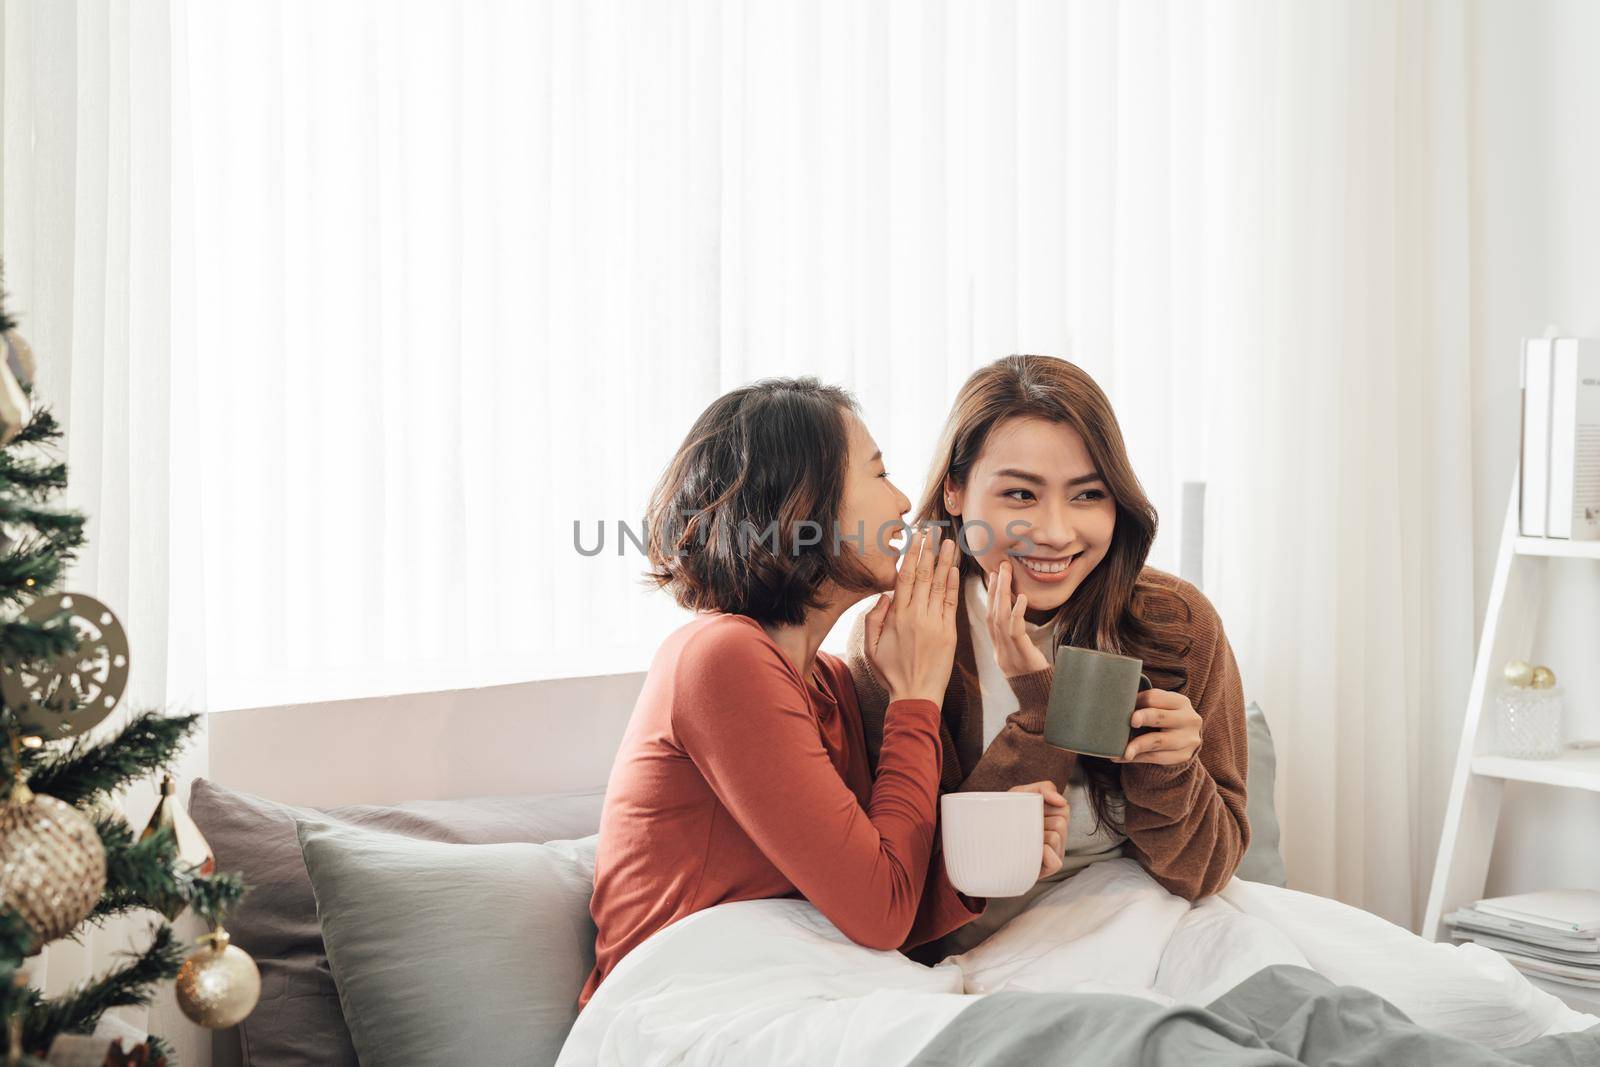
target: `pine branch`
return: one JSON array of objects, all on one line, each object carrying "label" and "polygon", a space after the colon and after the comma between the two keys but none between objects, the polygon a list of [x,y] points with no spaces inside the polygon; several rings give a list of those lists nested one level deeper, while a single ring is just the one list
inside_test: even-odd
[{"label": "pine branch", "polygon": [[29,421],[12,441],[10,447],[22,445],[41,445],[50,443],[60,438],[62,434],[59,426],[49,408],[36,406]]},{"label": "pine branch", "polygon": [[24,762],[26,768],[32,763],[27,785],[35,792],[44,793],[79,807],[170,764],[200,719],[198,714],[168,716],[158,711],[139,712],[117,735],[92,748],[81,734],[64,753]]},{"label": "pine branch", "polygon": [[180,860],[170,828],[164,827],[142,841],[134,841],[132,829],[118,817],[109,816],[96,820],[96,828],[106,852],[107,866],[106,890],[88,918],[93,921],[147,907],[174,916],[187,906],[209,925],[215,926],[242,898],[247,889],[241,878],[234,874],[201,875]]},{"label": "pine branch", "polygon": [[67,550],[45,538],[31,537],[15,544],[0,557],[0,600],[14,604],[53,588],[59,580],[68,564],[75,558],[75,550]]},{"label": "pine branch", "polygon": [[213,927],[223,922],[226,915],[233,911],[249,889],[239,874],[226,873],[203,876],[190,873],[180,873],[181,893],[191,909],[209,926]]},{"label": "pine branch", "polygon": [[32,945],[33,933],[28,924],[11,908],[0,910],[0,1020],[9,1020],[29,1003],[27,986],[14,986],[13,980]]},{"label": "pine branch", "polygon": [[[31,949],[34,935],[30,926],[15,910],[7,908],[0,911],[0,985],[9,983],[10,973],[18,967]],[[1,1011],[0,1018],[7,1017]]]},{"label": "pine branch", "polygon": [[[180,903],[189,909],[206,925],[212,927],[225,923],[225,919],[247,892],[248,888],[236,874],[199,876],[181,871],[174,877],[180,888],[171,897],[173,915],[181,915]],[[142,910],[155,910],[166,916],[167,910],[157,905],[165,902],[147,900],[127,894],[112,894],[108,890],[84,922],[100,926],[108,918]],[[76,940],[76,934],[68,936]]]},{"label": "pine branch", "polygon": [[14,454],[15,449],[9,446],[4,450],[0,450],[0,483],[12,485],[23,491],[42,496],[65,489],[67,484],[67,467],[64,462],[53,459],[37,459],[27,458]]},{"label": "pine branch", "polygon": [[54,658],[70,652],[81,644],[82,639],[76,628],[65,621],[66,615],[56,619],[38,622],[20,619],[0,624],[0,662],[8,666],[17,666]]},{"label": "pine branch", "polygon": [[59,547],[77,547],[82,543],[85,518],[81,513],[61,510],[41,506],[30,498],[8,494],[0,496],[0,522],[12,527],[23,526],[33,529],[51,543]]},{"label": "pine branch", "polygon": [[131,962],[88,983],[83,983],[61,998],[45,1001],[34,989],[29,991],[23,1034],[24,1047],[31,1053],[42,1055],[55,1035],[62,1033],[90,1033],[106,1010],[122,1006],[142,1006],[150,1001],[155,984],[176,977],[182,963],[183,949],[176,943],[170,926],[163,923],[156,927],[150,945],[141,953],[123,953]]},{"label": "pine branch", "polygon": [[[3,284],[0,284],[0,333],[16,328],[17,322],[6,311],[4,306],[6,295],[3,288]],[[3,269],[0,269],[0,283],[3,283]]]},{"label": "pine branch", "polygon": [[172,868],[176,855],[176,843],[169,828],[163,827],[143,841],[134,841],[132,828],[118,816],[108,815],[95,819],[95,827],[104,848],[106,859],[106,888],[90,917],[96,918],[140,907],[153,907],[159,910],[175,895],[178,887]]}]

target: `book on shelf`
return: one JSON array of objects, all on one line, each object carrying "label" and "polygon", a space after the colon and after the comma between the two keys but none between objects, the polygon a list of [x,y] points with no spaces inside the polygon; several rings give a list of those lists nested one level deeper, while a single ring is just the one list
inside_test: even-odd
[{"label": "book on shelf", "polygon": [[1600,990],[1600,955],[1592,951],[1575,951],[1563,948],[1548,947],[1543,943],[1510,935],[1502,936],[1481,931],[1457,920],[1459,913],[1448,920],[1452,924],[1451,937],[1454,941],[1469,943],[1494,951],[1522,973],[1541,979],[1591,991]]},{"label": "book on shelf", "polygon": [[1560,337],[1552,342],[1550,377],[1550,404],[1547,521],[1547,537],[1577,540],[1600,540],[1600,340]]},{"label": "book on shelf", "polygon": [[1552,339],[1545,338],[1525,338],[1521,371],[1522,429],[1519,530],[1523,536],[1544,537],[1547,531],[1550,445],[1550,416],[1552,357]]},{"label": "book on shelf", "polygon": [[1502,951],[1501,954],[1519,970],[1551,980],[1590,989],[1600,989],[1600,969],[1589,969],[1537,959],[1516,952]]},{"label": "book on shelf", "polygon": [[1562,933],[1551,929],[1464,908],[1446,917],[1446,922],[1471,934],[1482,934],[1493,937],[1514,940],[1524,944],[1567,951],[1593,954],[1600,961],[1600,936]]},{"label": "book on shelf", "polygon": [[1469,939],[1476,943],[1503,953],[1510,952],[1541,960],[1572,965],[1600,979],[1600,960],[1594,953],[1551,948],[1529,942],[1505,939],[1484,933],[1472,933]]},{"label": "book on shelf", "polygon": [[1479,912],[1565,933],[1600,936],[1600,890],[1582,889],[1552,889],[1479,900],[1473,907]]},{"label": "book on shelf", "polygon": [[[1533,979],[1545,982],[1553,983],[1563,988],[1580,991],[1588,997],[1592,999],[1600,987],[1593,983],[1579,979],[1570,979],[1559,976],[1541,972],[1524,970],[1523,973]],[[1555,993],[1562,995],[1558,990],[1548,990]]]},{"label": "book on shelf", "polygon": [[1453,940],[1471,943],[1497,952],[1520,971],[1542,979],[1588,990],[1600,990],[1600,891],[1584,889],[1554,889],[1484,899],[1445,916]]}]

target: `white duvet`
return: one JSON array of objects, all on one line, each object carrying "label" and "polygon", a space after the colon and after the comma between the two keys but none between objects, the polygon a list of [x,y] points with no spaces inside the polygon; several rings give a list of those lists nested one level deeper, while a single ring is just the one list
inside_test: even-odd
[{"label": "white duvet", "polygon": [[1222,892],[1195,905],[1166,891],[1130,858],[1095,863],[1040,897],[979,947],[928,969],[895,952],[869,950],[851,942],[805,900],[785,899],[729,903],[700,912],[657,932],[628,955],[604,981],[577,1020],[557,1066],[675,1064],[825,1064],[891,1067],[909,1062],[937,1030],[981,995],[1002,990],[1118,992],[1165,1003],[1208,1003],[1257,970],[1278,962],[1310,967],[1337,983],[1362,986],[1386,998],[1420,1024],[1498,1048],[1600,1023],[1531,984],[1498,954],[1479,946],[1434,944],[1369,913],[1311,894],[1233,879]]}]

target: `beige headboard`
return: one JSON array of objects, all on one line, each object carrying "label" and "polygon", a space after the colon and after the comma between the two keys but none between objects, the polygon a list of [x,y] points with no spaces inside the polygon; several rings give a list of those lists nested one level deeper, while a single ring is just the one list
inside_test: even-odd
[{"label": "beige headboard", "polygon": [[[603,787],[644,677],[642,673],[527,683],[490,688],[212,713],[206,719],[206,777],[232,787],[286,803],[319,806],[472,796],[509,795]],[[151,1005],[150,1029],[171,1041],[178,1061],[192,1067],[237,1067],[241,1062],[236,1031],[200,1031],[178,1011],[169,986]],[[206,931],[187,913],[175,925],[175,932],[186,943]]]}]

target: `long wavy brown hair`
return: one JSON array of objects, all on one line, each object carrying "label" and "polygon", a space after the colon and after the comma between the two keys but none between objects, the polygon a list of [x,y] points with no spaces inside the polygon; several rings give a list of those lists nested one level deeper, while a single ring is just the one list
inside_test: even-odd
[{"label": "long wavy brown hair", "polygon": [[[1065,424],[1078,432],[1116,504],[1116,521],[1108,553],[1055,615],[1055,649],[1065,644],[1140,658],[1154,687],[1181,692],[1188,680],[1183,658],[1189,650],[1187,605],[1145,575],[1145,562],[1157,531],[1158,515],[1133,471],[1118,423],[1108,398],[1090,375],[1071,362],[1043,355],[1012,355],[977,370],[959,391],[938,443],[916,515],[918,521],[944,520],[953,532],[961,531],[961,520],[944,509],[946,483],[963,488],[991,432],[1005,419],[1034,417]],[[1079,756],[1098,827],[1108,824],[1120,832],[1121,765],[1098,757]],[[981,571],[979,562],[964,552],[960,558],[963,580]]]}]

